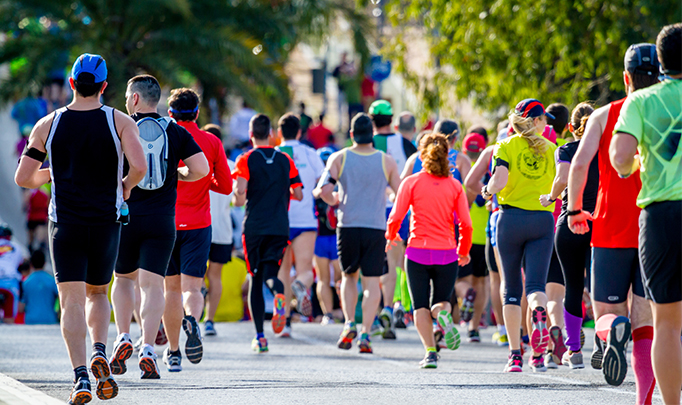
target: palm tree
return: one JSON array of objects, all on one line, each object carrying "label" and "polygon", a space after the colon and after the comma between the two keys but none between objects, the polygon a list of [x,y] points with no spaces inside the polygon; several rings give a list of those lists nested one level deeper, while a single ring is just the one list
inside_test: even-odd
[{"label": "palm tree", "polygon": [[282,69],[290,51],[299,41],[319,37],[328,32],[338,16],[351,20],[359,50],[366,55],[365,32],[368,25],[365,16],[356,8],[351,0],[138,0],[0,0],[0,31],[6,34],[0,45],[0,63],[10,63],[10,76],[0,84],[0,100],[5,101],[28,94],[40,86],[55,68],[68,68],[70,62],[83,52],[99,53],[106,58],[109,72],[109,86],[105,94],[106,102],[119,107],[124,105],[123,96],[127,79],[141,72],[153,74],[163,83],[170,86],[197,85],[203,89],[205,100],[230,93],[238,94],[265,112],[282,112],[289,104],[288,80]]}]

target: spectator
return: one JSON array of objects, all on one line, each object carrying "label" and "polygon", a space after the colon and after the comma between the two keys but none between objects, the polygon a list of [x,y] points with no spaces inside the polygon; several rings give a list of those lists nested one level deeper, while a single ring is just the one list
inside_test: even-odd
[{"label": "spectator", "polygon": [[6,224],[0,224],[0,296],[4,296],[4,303],[0,309],[0,313],[5,313],[0,318],[0,322],[9,323],[14,323],[14,319],[17,313],[19,297],[19,290],[21,275],[18,270],[23,261],[23,256],[19,247],[16,243],[11,240],[12,234],[11,228]]},{"label": "spectator", "polygon": [[46,260],[45,255],[42,250],[37,250],[31,255],[30,262],[30,274],[22,284],[22,294],[20,308],[25,314],[25,324],[53,324],[58,322],[58,318],[55,309],[55,303],[58,297],[58,292],[54,277],[44,270]]},{"label": "spectator", "polygon": [[331,130],[324,125],[324,121],[325,115],[320,113],[318,123],[308,129],[308,141],[312,144],[315,149],[319,149],[326,146],[333,145],[334,143],[334,136]]}]

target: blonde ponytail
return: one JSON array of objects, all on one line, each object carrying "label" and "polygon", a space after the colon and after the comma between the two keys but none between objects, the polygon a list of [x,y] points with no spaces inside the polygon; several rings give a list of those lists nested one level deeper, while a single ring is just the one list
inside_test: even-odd
[{"label": "blonde ponytail", "polygon": [[546,141],[542,136],[537,134],[533,118],[527,117],[523,117],[513,112],[509,114],[510,122],[515,132],[522,137],[528,142],[530,148],[535,155],[543,155],[546,151],[548,146]]}]

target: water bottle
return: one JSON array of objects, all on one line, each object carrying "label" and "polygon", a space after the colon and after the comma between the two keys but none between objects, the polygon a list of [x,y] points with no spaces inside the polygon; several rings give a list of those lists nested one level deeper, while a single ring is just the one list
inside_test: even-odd
[{"label": "water bottle", "polygon": [[123,225],[127,225],[128,224],[130,219],[128,206],[126,202],[123,202],[123,203],[120,209],[120,216],[118,222],[119,222]]}]

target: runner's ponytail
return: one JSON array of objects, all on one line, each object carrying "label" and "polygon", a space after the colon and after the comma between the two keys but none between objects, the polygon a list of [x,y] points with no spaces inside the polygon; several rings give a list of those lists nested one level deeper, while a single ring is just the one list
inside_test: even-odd
[{"label": "runner's ponytail", "polygon": [[571,124],[573,128],[573,134],[576,139],[581,139],[584,135],[586,125],[587,121],[594,110],[594,107],[590,103],[586,102],[580,102],[573,110],[571,116]]},{"label": "runner's ponytail", "polygon": [[424,170],[428,173],[437,177],[446,177],[450,176],[450,163],[448,159],[449,145],[448,138],[444,135],[436,133],[431,133],[424,135],[420,142],[420,156],[422,160]]},{"label": "runner's ponytail", "polygon": [[534,119],[530,117],[523,117],[513,112],[509,114],[510,122],[515,132],[526,140],[534,154],[541,155],[547,150],[547,143],[544,138],[536,133],[536,129],[534,123]]}]

